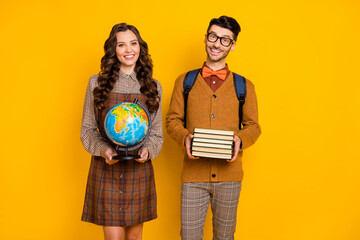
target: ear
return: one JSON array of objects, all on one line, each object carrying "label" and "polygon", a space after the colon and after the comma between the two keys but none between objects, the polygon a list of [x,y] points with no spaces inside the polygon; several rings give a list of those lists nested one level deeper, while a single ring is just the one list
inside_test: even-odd
[{"label": "ear", "polygon": [[230,50],[233,51],[234,51],[236,44],[236,43],[237,42],[233,43]]}]

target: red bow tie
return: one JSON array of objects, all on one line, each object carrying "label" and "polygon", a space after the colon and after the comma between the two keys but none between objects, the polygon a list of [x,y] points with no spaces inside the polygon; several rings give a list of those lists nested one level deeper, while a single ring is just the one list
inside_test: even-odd
[{"label": "red bow tie", "polygon": [[202,72],[202,76],[205,78],[208,77],[212,75],[214,75],[221,79],[221,80],[225,80],[226,79],[227,71],[226,69],[218,70],[219,71],[214,71],[209,68],[205,66],[204,67]]}]

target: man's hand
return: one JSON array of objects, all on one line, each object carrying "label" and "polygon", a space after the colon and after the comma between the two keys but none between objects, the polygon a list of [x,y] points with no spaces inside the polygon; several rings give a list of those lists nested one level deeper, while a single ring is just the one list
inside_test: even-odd
[{"label": "man's hand", "polygon": [[111,165],[116,163],[120,160],[113,160],[112,158],[113,156],[117,156],[117,153],[115,149],[111,148],[107,148],[104,154],[105,156],[105,160],[107,164]]},{"label": "man's hand", "polygon": [[148,148],[145,147],[143,148],[138,151],[138,156],[139,154],[140,158],[136,159],[135,160],[140,163],[143,163],[148,160],[149,153]]},{"label": "man's hand", "polygon": [[186,152],[189,159],[199,159],[199,157],[195,157],[191,155],[191,150],[190,152],[191,146],[191,142],[194,136],[193,134],[188,134],[185,138],[184,143],[185,141],[184,145],[185,143]]},{"label": "man's hand", "polygon": [[227,162],[231,162],[235,161],[238,155],[240,148],[241,139],[236,135],[234,135],[234,139],[233,140],[234,142],[233,157],[231,160],[227,160]]}]

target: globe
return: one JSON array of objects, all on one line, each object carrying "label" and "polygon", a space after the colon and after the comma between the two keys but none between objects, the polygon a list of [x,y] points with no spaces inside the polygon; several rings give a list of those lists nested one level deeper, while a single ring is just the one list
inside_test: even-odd
[{"label": "globe", "polygon": [[106,116],[104,124],[105,131],[107,135],[111,141],[118,145],[126,148],[140,144],[144,140],[148,133],[149,129],[149,121],[147,109],[143,106],[139,104],[141,102],[134,103],[124,102],[114,106],[114,107],[110,109]]}]

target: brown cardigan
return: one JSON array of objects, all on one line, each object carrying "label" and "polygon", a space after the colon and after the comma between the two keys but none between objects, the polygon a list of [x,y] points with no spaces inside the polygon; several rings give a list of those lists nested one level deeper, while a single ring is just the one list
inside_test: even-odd
[{"label": "brown cardigan", "polygon": [[187,113],[187,127],[184,129],[184,108],[183,87],[184,73],[177,78],[172,95],[170,106],[166,118],[166,128],[169,135],[184,149],[184,140],[186,135],[193,132],[194,127],[210,128],[215,129],[233,130],[242,140],[242,147],[237,158],[234,162],[230,163],[225,160],[205,158],[190,160],[185,153],[182,175],[182,182],[206,182],[229,181],[242,181],[243,177],[242,160],[242,150],[254,144],[261,133],[261,130],[258,121],[258,114],[257,101],[254,86],[249,80],[246,80],[246,89],[247,87],[246,100],[243,109],[243,129],[239,130],[239,119],[238,115],[239,103],[236,94],[233,81],[233,74],[229,74],[222,86],[214,92],[211,89],[206,83],[199,73],[198,76],[188,98]]}]

